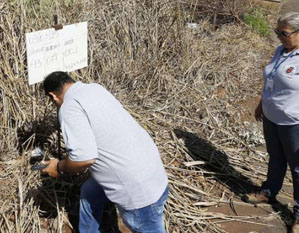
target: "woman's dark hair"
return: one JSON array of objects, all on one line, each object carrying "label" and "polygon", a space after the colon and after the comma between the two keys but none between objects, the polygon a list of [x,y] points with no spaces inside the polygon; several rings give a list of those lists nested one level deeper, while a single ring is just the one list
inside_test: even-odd
[{"label": "woman's dark hair", "polygon": [[43,82],[43,87],[46,95],[49,95],[49,92],[54,92],[58,94],[59,94],[62,92],[64,84],[69,83],[74,83],[75,81],[65,72],[59,71],[55,71],[57,72],[53,72],[46,76],[46,77]]}]

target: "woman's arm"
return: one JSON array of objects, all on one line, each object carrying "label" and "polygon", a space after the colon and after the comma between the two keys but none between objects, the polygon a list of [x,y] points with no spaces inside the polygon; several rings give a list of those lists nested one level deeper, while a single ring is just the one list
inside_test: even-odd
[{"label": "woman's arm", "polygon": [[262,121],[263,116],[262,107],[262,99],[260,99],[259,103],[255,110],[255,119],[258,121]]}]

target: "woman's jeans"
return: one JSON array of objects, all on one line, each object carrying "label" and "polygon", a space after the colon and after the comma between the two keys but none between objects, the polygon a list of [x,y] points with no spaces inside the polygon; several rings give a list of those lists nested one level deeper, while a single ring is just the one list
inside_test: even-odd
[{"label": "woman's jeans", "polygon": [[[79,222],[79,229],[80,233],[100,233],[100,225],[104,207],[109,201],[106,196],[102,188],[93,178],[89,178],[83,185],[81,188]],[[125,224],[129,227],[132,232],[137,233],[166,233],[163,218],[163,213],[164,205],[166,201],[168,194],[168,186],[160,198],[157,202],[145,207],[139,209],[129,210],[125,210],[118,206],[119,211],[122,218]]]},{"label": "woman's jeans", "polygon": [[278,125],[270,121],[264,116],[263,123],[264,133],[266,144],[267,150],[269,154],[269,161],[268,168],[267,179],[262,185],[261,189],[267,196],[271,197],[275,197],[278,193],[282,187],[284,178],[287,170],[287,164],[289,164],[290,169],[292,176],[293,183],[294,208],[294,218],[299,220],[299,125]]}]

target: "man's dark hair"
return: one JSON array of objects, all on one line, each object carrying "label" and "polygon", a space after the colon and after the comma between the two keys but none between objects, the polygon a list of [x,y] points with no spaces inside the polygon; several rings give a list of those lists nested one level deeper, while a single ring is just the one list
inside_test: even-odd
[{"label": "man's dark hair", "polygon": [[46,76],[46,77],[43,82],[43,84],[44,90],[46,95],[49,95],[49,92],[54,92],[58,94],[62,93],[63,87],[65,84],[70,83],[74,83],[75,81],[65,72],[59,71],[55,71],[57,72],[53,72]]}]

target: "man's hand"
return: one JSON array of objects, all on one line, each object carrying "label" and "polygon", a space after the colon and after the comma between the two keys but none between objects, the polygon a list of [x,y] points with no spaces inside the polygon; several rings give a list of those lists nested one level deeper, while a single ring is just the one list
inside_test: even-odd
[{"label": "man's hand", "polygon": [[44,170],[43,168],[42,172],[47,173],[48,173],[48,175],[55,178],[59,176],[57,169],[57,164],[59,161],[60,160],[53,158],[55,159],[50,159],[49,161],[45,161],[42,163],[48,165]]},{"label": "man's hand", "polygon": [[49,165],[44,169],[40,171],[44,172],[49,174],[48,175],[55,178],[59,176],[59,174],[57,170],[57,166],[58,162],[59,162],[59,167],[62,172],[71,173],[78,173],[83,172],[93,164],[96,160],[94,159],[92,159],[84,161],[73,161],[68,158],[70,157],[66,157],[66,158],[60,161],[57,159],[52,159],[48,161],[44,161],[43,163],[47,165]]}]

